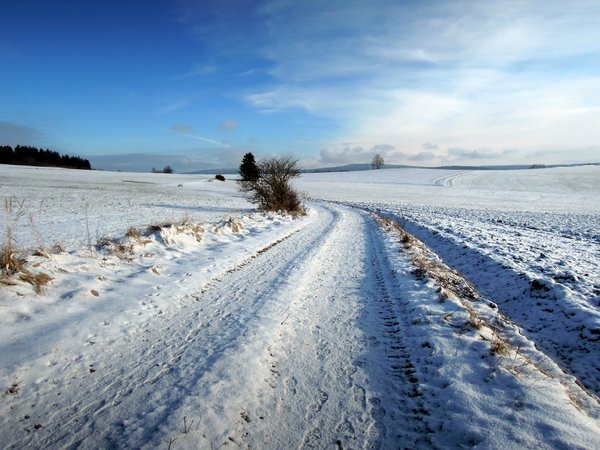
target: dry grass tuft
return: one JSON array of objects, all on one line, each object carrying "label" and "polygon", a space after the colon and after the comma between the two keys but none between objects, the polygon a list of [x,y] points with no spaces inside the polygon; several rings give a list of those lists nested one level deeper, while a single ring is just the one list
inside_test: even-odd
[{"label": "dry grass tuft", "polygon": [[505,356],[510,353],[511,347],[509,343],[504,340],[501,336],[494,332],[492,338],[490,345],[490,352],[496,355]]},{"label": "dry grass tuft", "polygon": [[146,245],[152,242],[149,238],[142,233],[142,231],[135,227],[131,227],[125,232],[125,237],[132,241],[136,244],[142,245]]},{"label": "dry grass tuft", "polygon": [[5,286],[14,286],[17,284],[13,281],[8,277],[4,276],[0,276],[0,285]]},{"label": "dry grass tuft", "polygon": [[174,222],[161,222],[163,223],[158,223],[149,225],[146,229],[147,234],[159,233],[164,229],[168,229],[176,225],[175,224]]},{"label": "dry grass tuft", "polygon": [[9,239],[7,244],[0,250],[0,272],[4,272],[5,276],[11,276],[17,273],[24,271],[26,260],[18,255],[16,250],[13,245],[12,240]]},{"label": "dry grass tuft", "polygon": [[126,231],[125,236],[132,239],[141,239],[142,235],[141,231],[137,228],[135,227],[131,227]]},{"label": "dry grass tuft", "polygon": [[442,289],[455,295],[459,298],[477,299],[478,293],[471,283],[466,280],[460,273],[444,264],[443,262],[433,257],[427,247],[419,240],[407,232],[395,221],[374,213],[375,220],[385,229],[395,231],[400,237],[400,242],[405,246],[403,247],[411,251],[412,262],[415,267],[414,274],[417,278],[422,279],[429,278],[436,282]]},{"label": "dry grass tuft", "polygon": [[163,229],[171,229],[178,233],[191,233],[195,238],[197,242],[201,241],[204,233],[204,229],[199,223],[192,220],[189,216],[185,216],[180,222],[167,223],[163,225],[159,225],[159,231]]},{"label": "dry grass tuft", "polygon": [[101,237],[96,244],[97,249],[103,249],[113,254],[119,258],[128,261],[132,261],[133,249],[133,244],[124,242],[117,238]]},{"label": "dry grass tuft", "polygon": [[34,288],[37,294],[41,294],[45,286],[50,283],[54,279],[49,275],[41,272],[37,273],[33,273],[28,271],[25,271],[19,275],[19,279],[30,284],[34,286]]}]

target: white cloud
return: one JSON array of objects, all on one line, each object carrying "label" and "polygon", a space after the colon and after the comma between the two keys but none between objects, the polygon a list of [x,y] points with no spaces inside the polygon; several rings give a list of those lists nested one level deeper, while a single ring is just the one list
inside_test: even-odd
[{"label": "white cloud", "polygon": [[439,159],[439,155],[437,155],[431,152],[418,152],[420,153],[412,154],[407,156],[407,160],[412,162],[421,163],[427,162],[438,161]]},{"label": "white cloud", "polygon": [[391,145],[387,144],[379,144],[368,147],[350,143],[345,143],[338,146],[331,146],[320,151],[320,157],[317,161],[316,166],[322,165],[329,166],[334,165],[357,164],[369,164],[375,154],[379,154],[389,163],[398,161],[405,158],[405,154]]}]

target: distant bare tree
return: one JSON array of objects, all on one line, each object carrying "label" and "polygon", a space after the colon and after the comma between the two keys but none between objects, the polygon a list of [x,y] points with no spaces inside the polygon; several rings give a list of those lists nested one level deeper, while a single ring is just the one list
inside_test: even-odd
[{"label": "distant bare tree", "polygon": [[384,165],[384,161],[383,157],[379,154],[377,154],[373,157],[371,165],[373,169],[381,169]]}]

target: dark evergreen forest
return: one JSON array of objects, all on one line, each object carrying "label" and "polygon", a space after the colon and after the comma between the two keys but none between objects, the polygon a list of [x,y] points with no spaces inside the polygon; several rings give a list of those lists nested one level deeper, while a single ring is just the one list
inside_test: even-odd
[{"label": "dark evergreen forest", "polygon": [[0,164],[56,167],[80,169],[91,170],[90,162],[86,159],[67,155],[62,155],[55,151],[44,149],[39,149],[34,147],[17,145],[14,149],[10,146],[0,146]]}]

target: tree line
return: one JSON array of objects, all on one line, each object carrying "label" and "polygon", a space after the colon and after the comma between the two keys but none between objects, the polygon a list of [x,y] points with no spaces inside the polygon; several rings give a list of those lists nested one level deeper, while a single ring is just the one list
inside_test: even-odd
[{"label": "tree line", "polygon": [[39,166],[70,168],[91,170],[91,165],[89,160],[78,157],[66,155],[62,155],[55,151],[28,146],[23,146],[17,145],[14,149],[10,146],[0,146],[0,164]]}]

